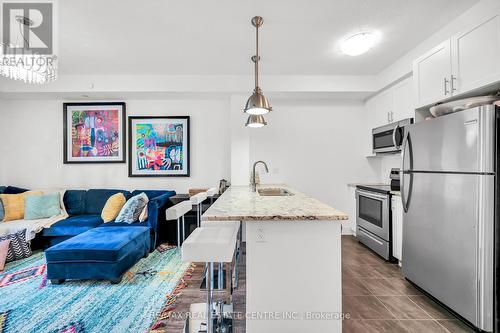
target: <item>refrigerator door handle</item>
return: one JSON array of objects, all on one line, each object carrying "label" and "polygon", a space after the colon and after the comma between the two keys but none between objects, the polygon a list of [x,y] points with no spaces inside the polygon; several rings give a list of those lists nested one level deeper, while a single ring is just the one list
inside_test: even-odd
[{"label": "refrigerator door handle", "polygon": [[[407,150],[407,146],[408,148],[410,144],[410,139],[409,135],[410,135],[408,131],[405,131],[404,137],[402,145],[401,156],[400,181],[400,190],[402,206],[405,213],[408,212],[408,203],[405,192],[405,177],[406,171],[404,167],[404,163],[406,155]],[[410,154],[410,169],[411,167],[411,156]],[[411,179],[411,174],[410,176],[410,181]]]}]

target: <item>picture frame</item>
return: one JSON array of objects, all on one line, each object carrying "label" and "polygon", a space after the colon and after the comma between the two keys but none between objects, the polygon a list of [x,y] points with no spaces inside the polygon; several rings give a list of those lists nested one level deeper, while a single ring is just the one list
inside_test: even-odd
[{"label": "picture frame", "polygon": [[63,164],[126,163],[126,104],[122,102],[83,102],[81,103],[63,103]]},{"label": "picture frame", "polygon": [[130,116],[128,119],[128,131],[129,177],[190,177],[190,116]]}]

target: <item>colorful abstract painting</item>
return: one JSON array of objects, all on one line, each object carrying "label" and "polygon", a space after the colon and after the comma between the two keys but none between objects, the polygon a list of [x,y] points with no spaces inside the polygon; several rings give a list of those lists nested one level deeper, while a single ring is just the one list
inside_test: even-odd
[{"label": "colorful abstract painting", "polygon": [[65,145],[64,150],[64,163],[80,163],[125,162],[125,156],[124,152],[125,146],[124,139],[125,103],[65,103],[64,106],[64,141]]},{"label": "colorful abstract painting", "polygon": [[189,176],[189,117],[129,117],[129,176]]}]

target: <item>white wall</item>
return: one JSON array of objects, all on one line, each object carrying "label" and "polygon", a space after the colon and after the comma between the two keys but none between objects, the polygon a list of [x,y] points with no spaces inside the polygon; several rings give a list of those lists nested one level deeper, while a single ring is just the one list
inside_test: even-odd
[{"label": "white wall", "polygon": [[90,188],[161,189],[172,189],[186,194],[188,188],[218,186],[218,181],[223,178],[229,179],[230,173],[229,107],[227,101],[213,100],[127,100],[127,115],[191,115],[191,177],[128,178],[127,164],[63,165],[63,113],[61,100],[0,100],[0,131],[2,138],[0,149],[0,184],[10,184],[30,188],[45,187]]},{"label": "white wall", "polygon": [[269,124],[266,128],[255,129],[250,132],[250,163],[262,159],[268,164],[271,174],[265,175],[261,166],[258,167],[260,171],[262,183],[283,182],[332,206],[349,214],[351,218],[355,217],[352,204],[354,200],[349,193],[347,183],[376,178],[375,172],[364,155],[364,143],[359,136],[359,130],[365,119],[365,110],[362,102],[344,101],[296,102],[273,100],[273,111],[266,118]]}]

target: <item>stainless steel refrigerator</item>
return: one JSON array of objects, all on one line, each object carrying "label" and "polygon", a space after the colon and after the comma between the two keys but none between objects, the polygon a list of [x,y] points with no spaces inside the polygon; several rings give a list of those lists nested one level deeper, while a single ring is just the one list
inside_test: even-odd
[{"label": "stainless steel refrigerator", "polygon": [[493,331],[494,322],[495,246],[495,228],[497,136],[497,111],[493,105],[466,110],[407,126],[402,151],[401,184],[401,196],[404,210],[403,225],[403,250],[402,254],[403,270],[405,277],[477,327],[485,331]]}]

